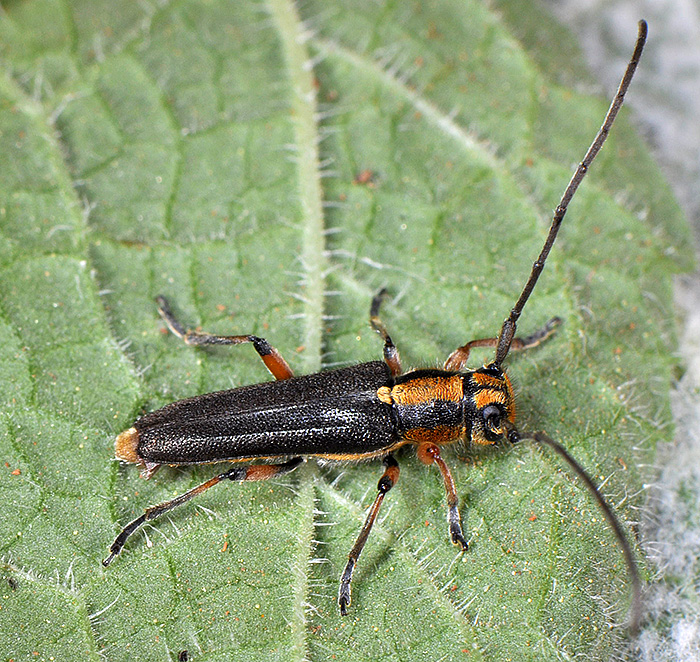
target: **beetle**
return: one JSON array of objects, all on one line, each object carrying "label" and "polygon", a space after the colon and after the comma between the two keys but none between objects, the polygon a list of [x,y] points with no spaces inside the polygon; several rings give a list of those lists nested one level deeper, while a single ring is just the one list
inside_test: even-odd
[{"label": "beetle", "polygon": [[[620,544],[630,575],[632,590],[631,627],[635,627],[639,616],[641,583],[637,564],[621,525],[587,473],[560,444],[541,432],[530,434],[518,430],[515,424],[515,396],[503,363],[511,350],[518,351],[534,348],[553,334],[560,320],[555,317],[537,332],[525,338],[516,337],[517,323],[543,269],[572,198],[605,141],[619,111],[643,50],[647,34],[647,22],[640,21],[635,48],[600,130],[573,175],[555,211],[545,242],[521,293],[496,337],[472,340],[451,353],[441,369],[420,369],[404,373],[397,349],[378,313],[387,291],[381,290],[371,302],[370,325],[383,338],[383,359],[296,378],[281,354],[263,338],[252,335],[225,336],[187,330],[177,319],[165,297],[157,297],[158,311],[170,330],[191,346],[251,344],[276,380],[202,395],[173,403],[139,418],[131,427],[116,437],[115,454],[119,460],[140,465],[143,478],[150,478],[161,465],[187,465],[231,461],[234,466],[181,495],[147,509],[119,532],[102,564],[108,566],[139,527],[223,481],[249,481],[266,480],[293,470],[307,457],[341,461],[381,458],[385,467],[375,497],[340,578],[338,604],[342,616],[349,612],[352,574],[385,497],[399,479],[399,466],[393,453],[404,445],[414,445],[422,463],[436,465],[443,479],[447,503],[447,518],[451,541],[465,551],[469,546],[462,529],[456,487],[449,467],[442,456],[441,447],[464,439],[477,446],[491,446],[505,440],[513,444],[525,438],[553,448],[569,465],[595,497]],[[475,347],[495,347],[495,359],[478,369],[467,369],[470,350]]]}]

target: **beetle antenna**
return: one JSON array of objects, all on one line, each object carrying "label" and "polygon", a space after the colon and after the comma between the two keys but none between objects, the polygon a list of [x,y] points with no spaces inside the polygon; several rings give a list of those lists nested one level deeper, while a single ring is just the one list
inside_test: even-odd
[{"label": "beetle antenna", "polygon": [[498,338],[494,365],[500,366],[508,354],[516,331],[517,321],[536,284],[551,249],[554,243],[570,202],[592,163],[606,140],[613,123],[623,103],[624,98],[639,62],[647,37],[647,23],[642,19],[638,25],[638,35],[634,51],[601,127],[593,142],[572,177],[554,213],[547,238],[539,256],[534,263],[528,280],[510,314],[503,324]]},{"label": "beetle antenna", "polygon": [[550,447],[563,459],[586,486],[594,497],[601,509],[607,521],[613,530],[623,553],[631,583],[632,593],[632,602],[629,615],[629,628],[632,632],[636,632],[640,622],[642,599],[642,586],[639,569],[629,542],[618,519],[604,498],[591,478],[583,468],[569,453],[562,445],[552,439],[546,434],[542,432],[530,434],[514,432],[517,438],[513,439],[509,437],[511,441],[518,441],[528,439]]}]

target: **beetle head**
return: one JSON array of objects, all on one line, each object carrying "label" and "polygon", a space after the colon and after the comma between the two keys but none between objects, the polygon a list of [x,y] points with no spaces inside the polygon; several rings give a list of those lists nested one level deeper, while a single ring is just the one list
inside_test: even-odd
[{"label": "beetle head", "polygon": [[474,371],[465,376],[464,385],[465,398],[471,414],[471,441],[478,445],[494,445],[505,439],[514,443],[520,439],[515,426],[515,401],[512,385],[506,373],[500,366],[493,363]]}]

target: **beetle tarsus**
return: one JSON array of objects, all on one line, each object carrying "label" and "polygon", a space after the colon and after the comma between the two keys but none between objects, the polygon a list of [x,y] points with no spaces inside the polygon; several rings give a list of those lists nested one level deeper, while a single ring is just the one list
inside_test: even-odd
[{"label": "beetle tarsus", "polygon": [[458,509],[455,505],[454,507],[449,508],[448,513],[450,536],[453,544],[460,546],[465,553],[469,549],[469,545],[464,536]]},{"label": "beetle tarsus", "polygon": [[348,612],[348,608],[351,602],[351,588],[350,588],[352,576],[356,562],[356,558],[349,558],[341,578],[338,601],[340,612],[342,616],[346,616]]}]

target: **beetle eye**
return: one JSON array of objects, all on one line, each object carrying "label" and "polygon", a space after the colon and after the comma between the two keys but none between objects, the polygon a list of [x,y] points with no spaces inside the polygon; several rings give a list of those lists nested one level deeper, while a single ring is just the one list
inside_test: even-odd
[{"label": "beetle eye", "polygon": [[500,433],[502,414],[500,408],[494,405],[489,405],[483,409],[482,414],[486,427],[495,433]]}]

